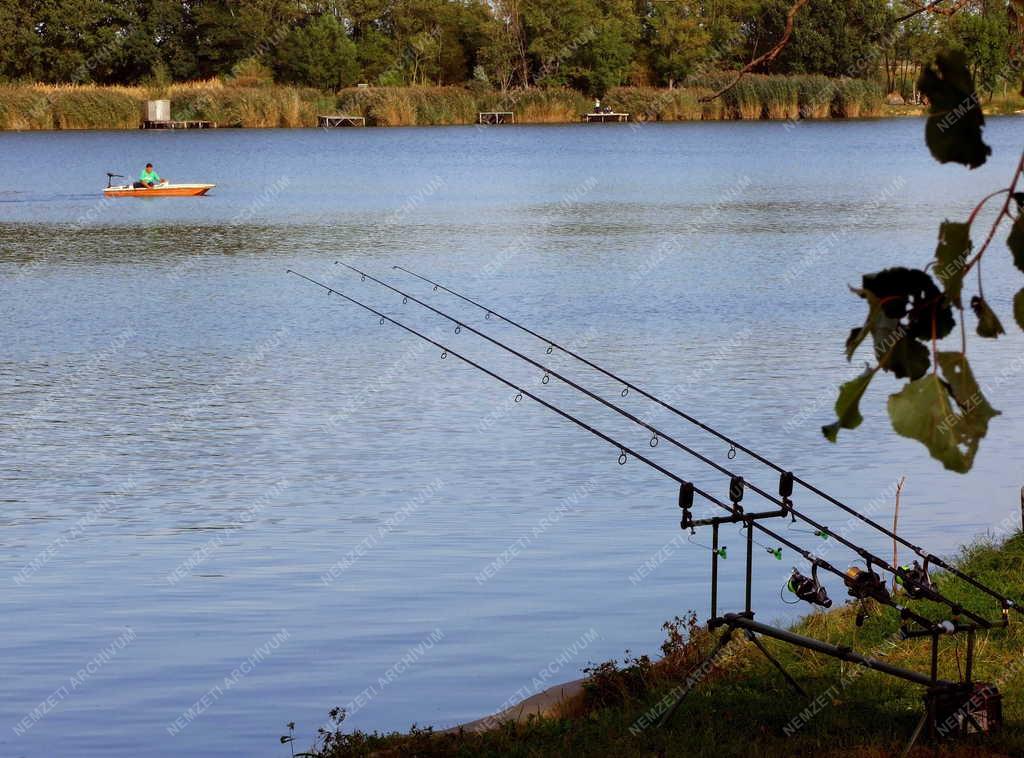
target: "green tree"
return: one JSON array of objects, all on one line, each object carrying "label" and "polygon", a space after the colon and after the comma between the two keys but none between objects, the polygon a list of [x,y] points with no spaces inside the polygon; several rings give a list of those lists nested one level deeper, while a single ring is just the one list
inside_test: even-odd
[{"label": "green tree", "polygon": [[654,3],[648,21],[647,43],[649,48],[652,68],[659,78],[659,83],[671,86],[674,82],[681,81],[693,71],[695,67],[710,57],[712,36],[704,17],[700,15],[699,3],[683,2],[674,3]]},{"label": "green tree", "polygon": [[272,64],[279,45],[293,29],[302,25],[308,17],[304,5],[297,0],[203,0],[195,4],[193,11],[195,34],[196,66],[201,76],[228,75],[234,65],[247,58],[256,57],[266,64]]},{"label": "green tree", "polygon": [[960,13],[949,18],[944,34],[951,47],[962,49],[965,53],[976,84],[981,91],[992,93],[1005,78],[1013,78],[1010,72],[1010,31],[1003,13],[990,12]]},{"label": "green tree", "polygon": [[15,0],[0,0],[0,81],[32,80],[38,81],[46,78],[46,66],[49,62],[44,53],[41,36],[36,32],[36,12],[38,3]]},{"label": "green tree", "polygon": [[[886,0],[813,0],[797,14],[790,42],[772,64],[772,73],[818,73],[830,76],[862,76],[875,70],[882,60],[882,43],[886,40],[894,26],[893,12]],[[746,29],[748,42],[747,60],[762,54],[782,36],[791,0],[766,0],[762,14]]]},{"label": "green tree", "polygon": [[275,72],[281,81],[308,85],[327,90],[336,90],[353,84],[358,80],[360,72],[355,44],[349,39],[345,27],[332,14],[324,14],[314,19],[304,26],[292,31],[278,47],[275,56]]},{"label": "green tree", "polygon": [[536,83],[544,84],[573,85],[599,97],[610,87],[624,82],[636,53],[636,47],[640,34],[640,19],[635,15],[633,4],[627,0],[530,0],[522,5],[523,30],[531,63],[531,75]]}]

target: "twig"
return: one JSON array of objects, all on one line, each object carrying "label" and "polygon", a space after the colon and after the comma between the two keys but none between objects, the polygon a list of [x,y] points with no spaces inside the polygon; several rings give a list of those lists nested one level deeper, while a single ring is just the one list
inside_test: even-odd
[{"label": "twig", "polygon": [[[893,523],[893,532],[894,536],[893,543],[893,566],[898,569],[898,544],[896,536],[898,525],[898,519],[901,493],[905,483],[906,477],[902,476],[897,486],[895,497],[895,507]],[[896,581],[897,577],[894,573],[892,591],[896,592]]]},{"label": "twig", "polygon": [[775,59],[787,45],[792,34],[796,14],[803,6],[807,4],[808,0],[797,0],[788,12],[784,31],[778,42],[767,52],[752,60],[738,72],[732,82],[713,94],[699,98],[699,102],[704,103],[713,101],[735,86],[745,74],[750,72],[762,64],[770,62]]},{"label": "twig", "polygon": [[966,5],[969,0],[956,0],[951,8],[941,8],[937,7],[946,0],[934,0],[932,2],[921,5],[911,12],[903,16],[896,19],[894,23],[900,23],[916,16],[922,13],[930,12],[948,16],[951,16]]},{"label": "twig", "polygon": [[998,228],[1004,217],[1011,217],[1010,208],[1018,183],[1024,173],[1024,153],[1022,153],[1010,186],[1006,191],[1007,196],[983,243],[973,257],[966,265],[963,270],[964,276],[978,263],[991,242]]}]

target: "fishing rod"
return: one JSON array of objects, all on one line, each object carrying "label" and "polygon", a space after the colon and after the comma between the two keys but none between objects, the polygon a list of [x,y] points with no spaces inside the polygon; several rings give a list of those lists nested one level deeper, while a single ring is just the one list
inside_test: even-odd
[{"label": "fishing rod", "polygon": [[[682,491],[698,494],[709,502],[745,520],[771,538],[785,545],[810,561],[846,580],[847,574],[759,523],[755,518],[782,515],[776,512],[760,514],[743,514],[736,503],[729,505],[612,437],[580,419],[442,343],[350,296],[301,273],[288,269],[287,272],[314,284],[377,316],[382,325],[388,322],[440,349],[442,358],[451,355],[518,392],[516,401],[526,396],[620,450],[619,463],[624,464],[629,454],[680,485]],[[902,619],[911,620],[936,634],[947,631],[949,622],[938,623],[894,602],[889,598],[877,597],[878,602],[896,609]]]},{"label": "fishing rod", "polygon": [[[404,304],[411,301],[454,324],[456,333],[465,329],[544,372],[543,383],[547,383],[550,377],[554,377],[576,390],[647,430],[652,436],[650,442],[651,447],[655,447],[659,438],[664,439],[671,444],[729,477],[737,487],[738,495],[733,499],[734,504],[741,500],[744,487],[748,487],[757,494],[782,509],[781,515],[788,515],[801,520],[818,531],[827,531],[826,527],[807,515],[793,510],[792,503],[786,495],[779,499],[744,479],[732,471],[696,451],[669,434],[654,426],[612,402],[605,399],[555,370],[414,296],[360,269],[341,261],[335,261],[335,265],[340,265],[359,275],[362,281],[369,280],[401,296]],[[901,567],[891,565],[882,558],[839,535],[834,535],[836,540],[865,560],[894,575],[911,589],[917,589],[919,576]],[[993,623],[938,593],[930,584],[921,586],[921,592],[928,591],[930,600],[947,605],[956,615],[964,614],[981,626],[991,627]]]},{"label": "fishing rod", "polygon": [[[478,301],[405,267],[396,265],[392,268],[402,271],[433,286],[434,291],[442,290],[484,311],[486,319],[492,316],[548,344],[548,354],[555,348],[576,360],[623,385],[622,396],[626,396],[631,390],[730,445],[730,451],[740,450],[762,464],[781,474],[788,473],[786,469],[678,408],[567,347],[496,311]],[[999,602],[1005,615],[1006,609],[1013,609],[1024,616],[1024,609],[1017,602],[982,583],[973,577],[842,502],[793,473],[793,481],[818,496],[906,547],[923,559],[966,582]]]}]

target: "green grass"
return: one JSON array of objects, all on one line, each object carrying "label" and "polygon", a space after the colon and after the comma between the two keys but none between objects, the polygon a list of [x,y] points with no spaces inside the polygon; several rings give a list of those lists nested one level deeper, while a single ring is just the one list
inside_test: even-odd
[{"label": "green grass", "polygon": [[[508,723],[493,732],[440,734],[415,728],[404,734],[345,733],[343,719],[320,747],[325,758],[364,756],[610,756],[683,756],[785,758],[836,756],[863,758],[899,754],[920,715],[922,690],[916,685],[767,639],[762,641],[813,698],[824,693],[822,708],[788,738],[783,730],[807,705],[750,644],[740,644],[738,652],[693,689],[667,729],[649,728],[631,731],[637,720],[683,680],[713,643],[709,635],[692,617],[665,625],[669,633],[658,663],[643,657],[591,667],[585,694],[553,716],[519,725]],[[999,733],[942,745],[916,747],[913,756],[1024,756],[1024,665],[1019,665],[1024,644],[1024,625],[1017,614],[1009,627],[978,635],[975,681],[997,682],[1003,696],[1005,728]],[[793,627],[797,632],[848,645],[863,653],[883,653],[890,663],[920,671],[928,670],[929,644],[926,640],[900,641],[894,646],[884,644],[897,631],[898,621],[889,609],[875,608],[862,627],[856,627],[854,608],[845,606],[810,614]],[[965,550],[957,563],[983,582],[1014,597],[1024,596],[1024,536],[1018,534],[1002,545],[981,542]],[[952,576],[932,575],[942,591],[972,607],[988,608],[996,616],[998,608],[984,594]],[[963,648],[955,656],[953,639],[944,639],[939,676],[956,681]],[[914,609],[945,619],[942,609],[924,601],[907,601]]]}]

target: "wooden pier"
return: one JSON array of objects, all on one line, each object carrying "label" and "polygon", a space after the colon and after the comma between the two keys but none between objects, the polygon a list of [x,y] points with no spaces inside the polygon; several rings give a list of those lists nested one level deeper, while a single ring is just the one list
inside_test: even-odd
[{"label": "wooden pier", "polygon": [[211,121],[201,120],[144,120],[139,128],[146,129],[202,129],[217,128],[217,124]]},{"label": "wooden pier", "polygon": [[478,112],[478,124],[498,125],[503,124],[515,124],[514,112]]},{"label": "wooden pier", "polygon": [[630,118],[630,113],[606,112],[592,112],[583,114],[583,120],[588,123],[628,122]]},{"label": "wooden pier", "polygon": [[339,115],[317,115],[317,126],[320,128],[361,127],[365,127],[365,118],[361,116],[348,115],[343,114]]}]

